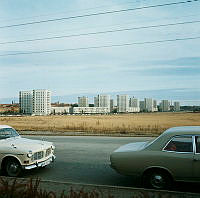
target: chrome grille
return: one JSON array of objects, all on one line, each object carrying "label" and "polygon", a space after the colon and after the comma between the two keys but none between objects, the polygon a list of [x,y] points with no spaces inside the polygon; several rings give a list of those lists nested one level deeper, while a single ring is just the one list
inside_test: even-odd
[{"label": "chrome grille", "polygon": [[34,153],[32,157],[31,158],[32,161],[42,159],[44,157],[44,153],[45,152],[42,151]]},{"label": "chrome grille", "polygon": [[45,157],[49,156],[51,153],[51,148],[48,148],[46,151]]}]

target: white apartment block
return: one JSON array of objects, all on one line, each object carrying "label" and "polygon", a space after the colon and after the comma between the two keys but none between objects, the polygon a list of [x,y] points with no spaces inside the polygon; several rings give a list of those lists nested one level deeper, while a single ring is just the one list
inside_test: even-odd
[{"label": "white apartment block", "polygon": [[127,95],[117,95],[117,111],[120,113],[125,113],[129,112],[129,96]]},{"label": "white apartment block", "polygon": [[160,109],[162,112],[166,112],[170,111],[170,102],[167,100],[162,100],[160,104]]},{"label": "white apartment block", "polygon": [[111,113],[114,109],[114,100],[112,99],[110,99],[110,111]]},{"label": "white apartment block", "polygon": [[94,107],[105,107],[110,109],[110,95],[99,95],[96,97],[94,97]]},{"label": "white apartment block", "polygon": [[180,102],[174,102],[174,111],[176,112],[180,111]]},{"label": "white apartment block", "polygon": [[89,107],[88,98],[89,97],[83,96],[82,97],[78,97],[78,107]]},{"label": "white apartment block", "polygon": [[23,91],[20,91],[19,97],[20,107],[20,112],[25,113],[23,114],[40,115],[49,115],[51,112],[51,93],[49,90],[45,90],[41,89],[42,90]]},{"label": "white apartment block", "polygon": [[73,113],[76,114],[105,114],[110,113],[110,108],[108,107],[74,107],[73,109]]},{"label": "white apartment block", "polygon": [[130,98],[129,101],[129,107],[139,107],[139,100],[136,98]]},{"label": "white apartment block", "polygon": [[145,111],[145,108],[144,101],[139,101],[139,105],[140,109],[141,112]]},{"label": "white apartment block", "polygon": [[136,112],[140,112],[140,108],[139,101],[138,99],[133,97],[134,98],[130,98],[129,101],[129,112],[132,113]]},{"label": "white apartment block", "polygon": [[30,114],[31,116],[32,112],[32,105],[33,91],[20,91],[19,94],[19,100],[20,112],[24,114]]},{"label": "white apartment block", "polygon": [[151,98],[145,98],[144,101],[144,107],[146,112],[154,112],[153,101],[153,99]]}]

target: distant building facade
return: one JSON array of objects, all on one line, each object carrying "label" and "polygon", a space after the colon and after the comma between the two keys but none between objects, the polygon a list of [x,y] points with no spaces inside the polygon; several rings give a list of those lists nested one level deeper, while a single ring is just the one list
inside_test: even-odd
[{"label": "distant building facade", "polygon": [[33,91],[20,91],[19,94],[19,103],[20,113],[25,114],[30,114],[30,116],[33,112]]},{"label": "distant building facade", "polygon": [[89,97],[83,96],[82,97],[78,97],[78,107],[89,107],[88,98]]},{"label": "distant building facade", "polygon": [[160,104],[160,111],[165,112],[171,111],[170,110],[170,102],[167,100],[162,100]]},{"label": "distant building facade", "polygon": [[180,110],[180,102],[174,102],[174,110],[175,112],[179,112]]},{"label": "distant building facade", "polygon": [[114,100],[112,99],[110,99],[110,112],[113,112],[114,108]]},{"label": "distant building facade", "polygon": [[20,91],[19,94],[19,100],[20,112],[24,114],[37,115],[49,115],[51,112],[51,93],[49,90],[41,89],[40,90],[24,91]]},{"label": "distant building facade", "polygon": [[130,98],[129,101],[129,112],[132,113],[136,112],[140,112],[140,108],[139,101],[137,98]]},{"label": "distant building facade", "polygon": [[110,110],[110,95],[99,95],[96,97],[94,97],[94,107],[102,107],[109,108],[109,112]]},{"label": "distant building facade", "polygon": [[145,98],[144,101],[144,107],[146,112],[154,112],[153,103],[153,99],[151,98]]},{"label": "distant building facade", "polygon": [[62,114],[60,115],[64,114],[68,114],[72,113],[72,109],[71,111],[72,107],[68,106],[65,107],[51,107],[51,114],[57,115],[58,114]]},{"label": "distant building facade", "polygon": [[127,95],[117,95],[117,111],[120,113],[125,113],[129,112],[129,96]]},{"label": "distant building facade", "polygon": [[73,114],[105,114],[110,113],[110,108],[108,107],[73,107]]}]

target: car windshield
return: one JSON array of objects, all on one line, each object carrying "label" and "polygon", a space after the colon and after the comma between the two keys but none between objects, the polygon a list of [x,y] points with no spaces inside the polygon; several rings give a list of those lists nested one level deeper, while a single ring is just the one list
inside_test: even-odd
[{"label": "car windshield", "polygon": [[0,130],[0,140],[3,139],[10,138],[11,137],[15,137],[19,136],[19,135],[15,129],[11,128],[3,128],[1,129]]}]

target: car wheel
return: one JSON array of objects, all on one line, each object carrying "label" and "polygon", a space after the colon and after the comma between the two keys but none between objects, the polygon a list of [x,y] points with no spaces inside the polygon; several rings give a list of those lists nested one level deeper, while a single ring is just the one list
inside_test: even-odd
[{"label": "car wheel", "polygon": [[10,158],[9,160],[8,158],[5,164],[5,169],[6,175],[10,176],[11,177],[15,177],[19,176],[22,170],[22,168],[19,162],[15,159]]},{"label": "car wheel", "polygon": [[145,187],[147,187],[157,189],[170,189],[171,185],[172,187],[172,182],[173,182],[169,174],[164,171],[160,170],[152,170],[154,171],[150,171],[145,174],[143,178],[143,183]]}]

